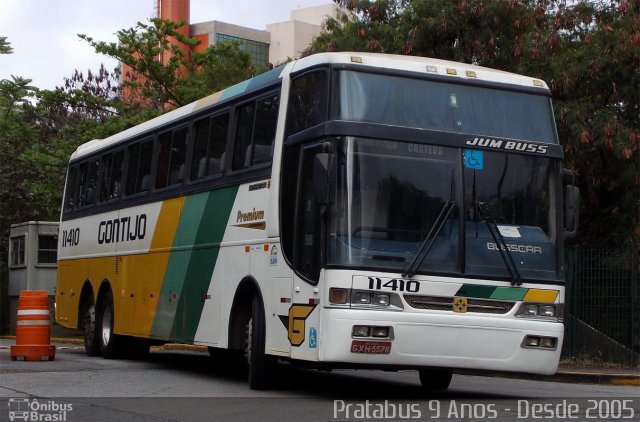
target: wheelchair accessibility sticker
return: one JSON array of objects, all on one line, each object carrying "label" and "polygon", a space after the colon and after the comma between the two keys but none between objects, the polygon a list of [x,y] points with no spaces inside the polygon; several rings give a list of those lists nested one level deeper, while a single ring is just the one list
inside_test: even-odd
[{"label": "wheelchair accessibility sticker", "polygon": [[468,150],[464,150],[463,155],[464,164],[465,168],[468,168],[476,170],[483,170],[484,166],[483,157],[483,151],[477,150],[470,150],[466,149]]}]

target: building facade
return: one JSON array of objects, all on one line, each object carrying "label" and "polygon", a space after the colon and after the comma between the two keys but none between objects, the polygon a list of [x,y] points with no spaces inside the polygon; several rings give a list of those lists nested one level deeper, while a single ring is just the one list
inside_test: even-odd
[{"label": "building facade", "polygon": [[202,43],[198,46],[197,51],[220,42],[235,41],[239,43],[241,49],[249,53],[253,64],[257,67],[267,67],[271,65],[277,65],[293,58],[299,58],[315,36],[319,35],[322,29],[322,23],[329,17],[337,17],[339,9],[334,3],[320,6],[298,9],[290,12],[290,21],[268,24],[265,30],[259,30],[218,21],[212,21],[194,24],[190,25],[190,36],[200,39]]}]

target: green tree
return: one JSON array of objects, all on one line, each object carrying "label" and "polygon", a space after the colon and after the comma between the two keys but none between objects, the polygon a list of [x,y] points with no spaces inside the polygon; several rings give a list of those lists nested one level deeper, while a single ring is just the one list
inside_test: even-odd
[{"label": "green tree", "polygon": [[142,107],[151,107],[164,110],[187,104],[254,75],[256,71],[251,65],[248,53],[240,51],[237,45],[222,45],[211,46],[201,52],[185,52],[185,48],[190,49],[198,45],[200,40],[182,35],[178,30],[185,22],[178,23],[167,20],[151,19],[149,25],[138,22],[135,27],[117,32],[118,41],[110,43],[95,40],[87,35],[79,34],[80,38],[88,42],[99,53],[116,59],[128,67],[124,80],[124,87],[133,97],[138,96]]},{"label": "green tree", "polygon": [[306,53],[325,51],[365,51],[426,56],[475,64],[533,76],[547,81],[552,91],[559,135],[565,148],[567,165],[576,173],[582,192],[581,241],[612,243],[640,240],[640,23],[640,0],[597,0],[570,2],[554,0],[336,0],[347,12],[337,19],[327,20],[323,34],[316,38]]},{"label": "green tree", "polygon": [[11,49],[10,44],[7,40],[7,37],[0,37],[0,54],[10,54],[12,51],[12,47]]}]

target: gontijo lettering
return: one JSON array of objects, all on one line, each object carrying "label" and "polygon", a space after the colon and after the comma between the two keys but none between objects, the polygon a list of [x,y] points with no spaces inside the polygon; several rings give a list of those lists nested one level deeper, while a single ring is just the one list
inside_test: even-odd
[{"label": "gontijo lettering", "polygon": [[146,228],[147,218],[146,214],[141,214],[134,217],[128,216],[117,219],[109,220],[104,220],[99,223],[98,234],[98,244],[104,244],[140,240],[144,239],[146,232]]}]

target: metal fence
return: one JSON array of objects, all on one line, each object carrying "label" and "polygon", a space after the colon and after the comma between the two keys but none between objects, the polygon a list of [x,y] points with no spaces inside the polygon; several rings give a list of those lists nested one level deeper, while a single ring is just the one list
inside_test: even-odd
[{"label": "metal fence", "polygon": [[637,365],[637,355],[640,345],[640,304],[638,286],[638,273],[640,244],[631,244],[618,248],[602,248],[578,246],[569,249],[567,253],[567,286],[565,302],[565,311],[566,331],[564,353],[566,357],[581,357]]}]

